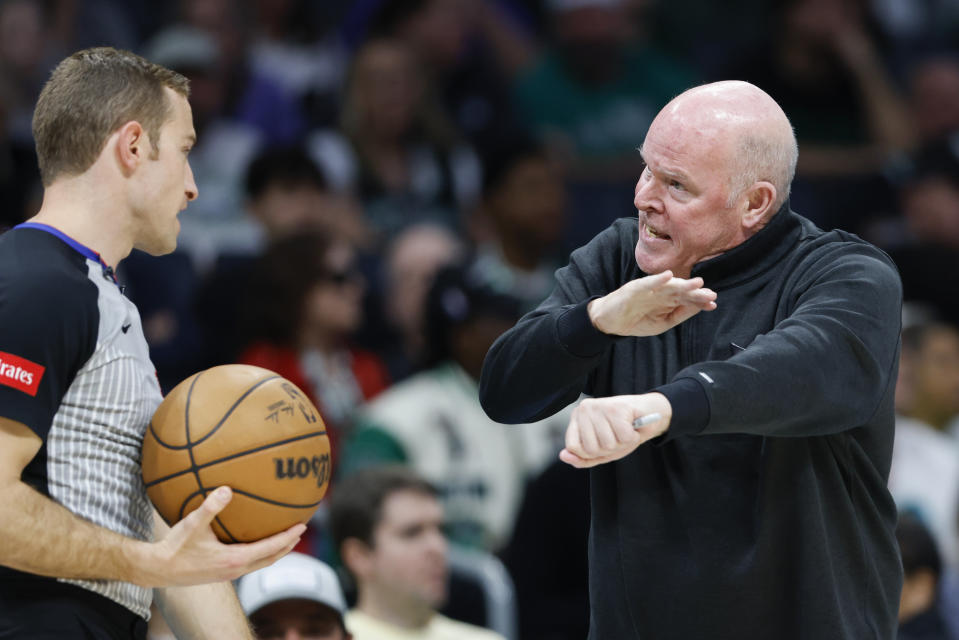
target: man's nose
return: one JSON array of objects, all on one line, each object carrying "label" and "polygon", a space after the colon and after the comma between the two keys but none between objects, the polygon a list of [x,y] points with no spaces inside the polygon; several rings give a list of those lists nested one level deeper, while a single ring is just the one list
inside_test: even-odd
[{"label": "man's nose", "polygon": [[656,185],[656,181],[652,179],[641,179],[638,182],[635,190],[634,201],[634,206],[639,210],[650,208],[659,200],[659,194]]},{"label": "man's nose", "polygon": [[188,162],[185,183],[185,191],[188,201],[194,201],[198,196],[198,189],[196,185],[192,169]]}]

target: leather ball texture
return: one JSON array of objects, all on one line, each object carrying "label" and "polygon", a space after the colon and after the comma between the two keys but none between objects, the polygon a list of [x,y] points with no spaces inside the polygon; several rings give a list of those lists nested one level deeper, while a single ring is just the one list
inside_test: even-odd
[{"label": "leather ball texture", "polygon": [[142,444],[142,474],[148,495],[162,518],[172,526],[200,506],[208,494],[224,484],[233,490],[233,498],[211,523],[218,538],[227,543],[255,541],[308,521],[325,495],[331,475],[330,444],[324,424],[315,406],[298,387],[272,371],[255,366],[232,364],[213,367],[190,376],[171,390],[154,413]]}]

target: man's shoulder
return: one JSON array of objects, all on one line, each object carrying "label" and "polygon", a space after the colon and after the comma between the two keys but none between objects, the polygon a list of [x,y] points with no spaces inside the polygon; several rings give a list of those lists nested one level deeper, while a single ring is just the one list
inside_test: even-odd
[{"label": "man's shoulder", "polygon": [[823,230],[807,219],[799,216],[801,223],[801,237],[796,249],[801,255],[803,261],[812,264],[858,264],[871,271],[884,271],[898,279],[898,270],[894,262],[886,252],[855,234],[841,229]]},{"label": "man's shoulder", "polygon": [[504,640],[504,637],[500,634],[485,628],[458,621],[436,614],[431,622],[429,640]]},{"label": "man's shoulder", "polygon": [[370,616],[356,609],[346,612],[345,621],[347,628],[356,640],[408,640],[415,637],[421,640],[505,640],[502,635],[484,628],[451,619],[436,613],[427,625],[418,633],[399,628]]}]

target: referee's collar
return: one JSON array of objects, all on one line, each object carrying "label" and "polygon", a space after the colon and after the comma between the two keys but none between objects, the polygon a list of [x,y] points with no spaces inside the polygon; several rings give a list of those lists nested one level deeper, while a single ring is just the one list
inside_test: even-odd
[{"label": "referee's collar", "polygon": [[106,264],[99,253],[83,244],[77,241],[56,228],[46,224],[33,222],[24,222],[14,227],[14,229],[27,228],[42,231],[50,234],[58,238],[77,252],[87,258],[99,263],[102,266],[104,275],[117,284],[117,280],[113,268]]}]

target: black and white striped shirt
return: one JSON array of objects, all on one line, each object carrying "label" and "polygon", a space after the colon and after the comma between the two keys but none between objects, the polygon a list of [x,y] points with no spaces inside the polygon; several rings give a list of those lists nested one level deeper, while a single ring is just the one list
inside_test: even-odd
[{"label": "black and white striped shirt", "polygon": [[[95,252],[49,226],[27,223],[0,236],[0,416],[25,424],[44,440],[42,448],[24,470],[22,480],[85,519],[126,536],[142,540],[152,540],[152,509],[141,478],[140,447],[148,422],[162,398],[135,305],[123,296],[110,270]],[[105,596],[148,619],[152,591],[129,583],[102,580],[88,581],[64,580]],[[0,603],[5,589],[17,589],[18,571],[0,566]]]}]

